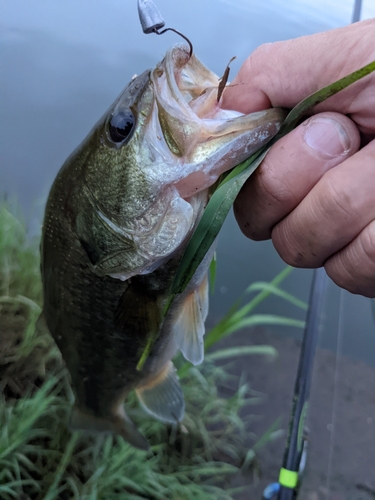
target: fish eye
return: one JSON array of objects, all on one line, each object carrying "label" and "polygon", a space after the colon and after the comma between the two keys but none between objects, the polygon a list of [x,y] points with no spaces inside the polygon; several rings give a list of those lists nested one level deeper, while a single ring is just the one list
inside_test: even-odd
[{"label": "fish eye", "polygon": [[109,133],[110,137],[114,143],[120,143],[125,141],[130,135],[134,128],[135,123],[135,119],[133,113],[129,110],[121,111],[113,115],[112,116],[109,122]]}]

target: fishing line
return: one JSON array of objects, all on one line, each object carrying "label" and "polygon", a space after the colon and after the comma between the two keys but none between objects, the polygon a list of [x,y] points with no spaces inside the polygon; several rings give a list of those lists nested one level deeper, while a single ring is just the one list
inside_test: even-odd
[{"label": "fishing line", "polygon": [[337,344],[335,356],[334,384],[333,387],[333,398],[331,416],[331,424],[329,454],[328,459],[327,480],[326,482],[327,494],[329,493],[331,486],[331,474],[333,466],[334,450],[334,440],[336,433],[336,423],[338,419],[338,412],[336,412],[338,405],[338,398],[339,390],[338,392],[339,374],[339,357],[342,352],[342,346],[344,322],[344,290],[341,288],[339,299],[339,312],[337,338]]},{"label": "fishing line", "polygon": [[[328,460],[327,483],[326,481],[327,493],[329,492],[331,484],[331,475],[333,464],[333,450],[334,446],[333,444],[336,433],[337,412],[335,412],[338,405],[338,393],[339,371],[339,355],[342,351],[343,327],[344,303],[344,290],[340,289],[339,310],[338,331],[337,336],[337,344],[335,360],[335,372],[334,376],[333,399],[331,421],[332,428],[331,429],[329,455]],[[362,0],[355,0],[354,3],[351,24],[359,21],[361,16]]]},{"label": "fishing line", "polygon": [[192,56],[193,52],[193,46],[190,40],[184,35],[180,32],[173,28],[167,28],[160,32],[155,29],[152,31],[158,35],[161,35],[167,31],[172,31],[179,35],[188,43],[189,47],[189,58]]}]

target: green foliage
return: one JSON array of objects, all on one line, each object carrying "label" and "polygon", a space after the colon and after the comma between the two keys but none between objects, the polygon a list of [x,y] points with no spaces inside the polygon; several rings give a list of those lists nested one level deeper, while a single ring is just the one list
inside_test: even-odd
[{"label": "green foliage", "polygon": [[210,293],[213,294],[214,292],[216,281],[217,261],[217,259],[216,252],[215,252],[210,264],[209,269],[209,277],[210,289]]},{"label": "green foliage", "polygon": [[237,356],[261,354],[276,357],[276,351],[270,346],[231,347],[217,351],[209,350],[216,342],[247,325],[287,323],[296,326],[303,326],[294,320],[267,315],[253,315],[253,309],[271,293],[298,305],[298,301],[281,290],[280,283],[289,274],[290,268],[284,271],[269,284],[260,283],[249,288],[249,293],[258,292],[252,300],[240,308],[235,306],[206,337],[206,347],[209,351],[202,367],[192,367],[180,357],[176,359],[186,400],[186,416],[181,426],[167,426],[144,415],[133,394],[127,403],[127,412],[151,444],[151,451],[147,453],[133,448],[121,438],[106,435],[90,436],[83,433],[70,433],[67,425],[73,397],[66,372],[56,346],[40,324],[35,327],[41,307],[41,290],[37,245],[28,243],[23,225],[4,204],[0,209],[0,387],[0,497],[5,500],[25,498],[36,500],[75,499],[87,500],[138,499],[231,499],[235,491],[230,486],[232,477],[244,470],[249,474],[259,448],[279,436],[277,425],[269,430],[255,442],[250,451],[244,443],[249,422],[240,418],[239,413],[245,406],[259,402],[260,396],[245,383],[237,381],[238,389],[229,399],[221,396],[220,388],[233,379],[225,367],[215,364]]},{"label": "green foliage", "polygon": [[[277,316],[269,314],[265,315],[253,314],[252,313],[256,306],[260,304],[263,300],[271,294],[278,295],[291,302],[290,295],[280,289],[277,285],[289,275],[293,268],[287,266],[279,275],[275,277],[268,287],[260,283],[254,283],[253,288],[249,287],[246,291],[254,291],[258,289],[260,291],[255,297],[242,307],[235,304],[219,323],[205,336],[205,349],[208,349],[223,338],[238,330],[246,327],[262,325],[280,325],[304,328],[304,322],[289,318]],[[296,300],[293,296],[293,300]]]},{"label": "green foliage", "polygon": [[41,305],[42,295],[40,280],[35,278],[39,275],[39,257],[37,249],[37,244],[28,242],[24,225],[21,218],[12,214],[15,210],[10,211],[5,203],[0,204],[0,295],[15,297],[19,296],[28,298]]}]

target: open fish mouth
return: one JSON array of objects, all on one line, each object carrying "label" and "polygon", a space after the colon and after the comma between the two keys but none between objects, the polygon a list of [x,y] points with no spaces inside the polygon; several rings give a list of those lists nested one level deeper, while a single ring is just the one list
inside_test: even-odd
[{"label": "open fish mouth", "polygon": [[194,54],[190,55],[187,47],[182,45],[171,48],[163,60],[151,74],[158,110],[158,117],[165,140],[171,152],[183,161],[180,178],[176,178],[174,183],[181,197],[185,199],[211,186],[223,172],[231,169],[248,157],[276,134],[285,115],[280,109],[271,109],[247,115],[234,111],[221,109],[218,99],[218,90],[220,79],[197,59]]}]

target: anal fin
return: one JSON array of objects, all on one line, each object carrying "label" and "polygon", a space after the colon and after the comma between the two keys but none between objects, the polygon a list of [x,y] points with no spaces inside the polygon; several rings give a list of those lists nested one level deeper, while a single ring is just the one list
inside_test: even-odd
[{"label": "anal fin", "polygon": [[152,379],[146,384],[137,388],[136,393],[140,402],[146,411],[163,422],[176,423],[182,420],[184,413],[185,406],[183,394],[179,382],[175,367],[171,361],[168,361],[161,371]]},{"label": "anal fin", "polygon": [[81,430],[91,432],[108,432],[122,436],[131,445],[142,450],[149,450],[149,445],[147,441],[144,437],[125,413],[122,406],[119,407],[118,414],[110,417],[99,417],[86,412],[74,405],[69,425],[72,430]]}]

